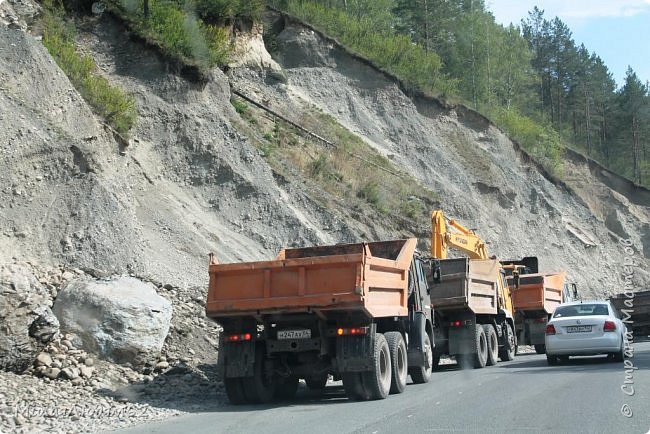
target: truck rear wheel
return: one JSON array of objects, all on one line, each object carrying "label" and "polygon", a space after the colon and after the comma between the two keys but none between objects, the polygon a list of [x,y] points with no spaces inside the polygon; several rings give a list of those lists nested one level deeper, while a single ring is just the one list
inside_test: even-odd
[{"label": "truck rear wheel", "polygon": [[321,390],[325,388],[328,380],[328,374],[323,374],[325,375],[321,375],[306,377],[305,380],[307,387],[311,390]]},{"label": "truck rear wheel", "polygon": [[517,344],[515,336],[512,327],[509,323],[506,323],[503,329],[504,331],[504,344],[499,350],[499,356],[502,361],[509,361],[514,360],[516,352]]},{"label": "truck rear wheel", "polygon": [[274,378],[267,373],[264,364],[264,347],[261,345],[257,345],[255,349],[255,358],[253,370],[255,374],[251,377],[244,377],[242,381],[245,395],[248,401],[252,403],[268,403],[274,399],[276,383]]},{"label": "truck rear wheel", "polygon": [[425,362],[425,366],[413,367],[409,368],[409,374],[414,384],[420,384],[429,382],[432,372],[432,368],[438,365],[440,359],[440,355],[433,352],[429,336],[426,333],[425,337],[424,350]]},{"label": "truck rear wheel", "polygon": [[368,399],[385,399],[389,394],[391,383],[391,361],[390,352],[387,341],[383,334],[377,333],[375,337],[375,345],[372,360],[373,370],[362,373],[362,379],[363,387],[368,395]]},{"label": "truck rear wheel", "polygon": [[279,400],[289,400],[295,397],[299,383],[299,379],[296,377],[291,376],[291,377],[280,379],[277,383],[275,387],[275,398]]},{"label": "truck rear wheel", "polygon": [[498,359],[498,352],[499,348],[498,339],[495,328],[492,324],[485,324],[483,326],[486,336],[488,347],[486,366],[491,366],[496,364]]},{"label": "truck rear wheel", "polygon": [[244,392],[242,378],[225,378],[224,383],[226,394],[230,403],[234,405],[239,405],[246,404],[248,401]]},{"label": "truck rear wheel", "polygon": [[389,348],[391,363],[391,377],[390,394],[398,394],[403,392],[405,388],[408,374],[408,368],[407,351],[405,343],[401,333],[395,331],[385,333],[385,337]]},{"label": "truck rear wheel", "polygon": [[362,381],[362,377],[361,373],[355,372],[342,374],[342,379],[345,392],[349,399],[356,400],[367,400],[368,396]]},{"label": "truck rear wheel", "polygon": [[534,345],[535,350],[537,354],[543,354],[546,352],[545,345],[546,344],[536,344],[538,345]]}]

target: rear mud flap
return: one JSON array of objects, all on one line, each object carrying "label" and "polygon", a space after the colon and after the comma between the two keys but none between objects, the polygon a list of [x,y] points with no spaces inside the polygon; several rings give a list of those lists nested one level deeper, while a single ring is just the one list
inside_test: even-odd
[{"label": "rear mud flap", "polygon": [[224,371],[224,376],[228,378],[241,377],[248,377],[253,376],[254,363],[255,359],[255,341],[248,342],[226,343],[222,343],[220,357]]},{"label": "rear mud flap", "polygon": [[372,358],[374,349],[375,327],[374,323],[370,329],[371,333],[361,336],[339,336],[336,340],[336,356],[337,367],[339,372],[364,372],[373,369]]},{"label": "rear mud flap", "polygon": [[458,327],[450,328],[449,333],[449,354],[455,355],[458,354],[464,355],[465,354],[473,354],[476,352],[475,335],[475,326],[473,325],[469,327]]},{"label": "rear mud flap", "polygon": [[408,347],[407,351],[408,357],[408,366],[422,366],[424,363],[424,339],[426,332],[426,323],[427,319],[425,314],[422,312],[415,312],[413,325],[408,337]]}]

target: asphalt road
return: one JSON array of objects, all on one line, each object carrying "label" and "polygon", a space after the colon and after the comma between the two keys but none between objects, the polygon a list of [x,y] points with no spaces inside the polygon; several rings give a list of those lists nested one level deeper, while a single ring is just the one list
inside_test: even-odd
[{"label": "asphalt road", "polygon": [[[403,394],[390,396],[386,400],[366,402],[348,402],[340,383],[329,385],[322,396],[301,388],[295,400],[281,404],[258,406],[223,406],[213,412],[193,414],[123,431],[127,433],[302,433],[329,433],[358,432],[362,433],[431,432],[523,432],[650,433],[650,342],[636,342],[634,346],[634,357],[626,360],[635,367],[628,371],[628,392],[635,390],[631,397],[620,389],[627,379],[624,363],[613,363],[600,358],[573,358],[567,364],[549,367],[543,355],[520,355],[513,361],[478,370],[459,370],[454,364],[434,373],[430,383],[422,385],[409,385]],[[633,413],[628,418],[621,413],[625,404]]]}]

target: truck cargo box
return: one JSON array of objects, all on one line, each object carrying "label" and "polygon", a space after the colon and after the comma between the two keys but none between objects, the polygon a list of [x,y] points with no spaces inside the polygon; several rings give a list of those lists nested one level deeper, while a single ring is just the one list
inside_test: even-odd
[{"label": "truck cargo box", "polygon": [[[459,258],[457,259],[447,259],[439,261],[440,272],[439,279],[430,281],[431,293],[431,302],[435,309],[441,312],[455,310],[467,310],[477,314],[496,314],[498,309],[498,294],[497,279],[501,278],[499,261],[490,259],[486,260]],[[432,278],[434,273],[429,273]]]},{"label": "truck cargo box", "polygon": [[548,314],[552,313],[557,305],[561,304],[563,301],[562,297],[566,276],[565,272],[557,273],[546,273],[524,274],[519,276],[519,287],[517,288],[515,284],[515,280],[513,276],[508,276],[507,280],[511,293],[513,305],[515,312],[544,312]]},{"label": "truck cargo box", "polygon": [[218,264],[212,255],[209,270],[209,287],[205,315],[214,319],[245,315],[258,316],[263,314],[313,312],[322,317],[337,311],[357,311],[369,317],[407,316],[408,272],[416,245],[416,238],[401,240],[303,248],[283,249],[275,260],[226,264]]}]

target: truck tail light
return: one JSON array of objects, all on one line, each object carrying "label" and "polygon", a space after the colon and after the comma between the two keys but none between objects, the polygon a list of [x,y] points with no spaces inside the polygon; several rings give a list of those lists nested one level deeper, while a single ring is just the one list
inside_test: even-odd
[{"label": "truck tail light", "polygon": [[451,327],[458,327],[467,326],[471,326],[473,323],[471,319],[467,319],[469,320],[460,321],[462,320],[451,321],[450,324]]},{"label": "truck tail light", "polygon": [[556,333],[556,332],[555,328],[553,324],[548,324],[545,331],[546,335],[555,335]]},{"label": "truck tail light", "polygon": [[606,332],[612,332],[616,331],[616,324],[612,321],[605,321],[603,328],[603,331]]},{"label": "truck tail light", "polygon": [[369,327],[354,327],[352,328],[338,328],[337,330],[337,334],[338,336],[349,335],[365,335],[368,333]]},{"label": "truck tail light", "polygon": [[225,339],[227,342],[232,342],[249,341],[253,338],[252,337],[251,333],[247,333],[243,334],[239,334],[227,335],[226,334]]}]

